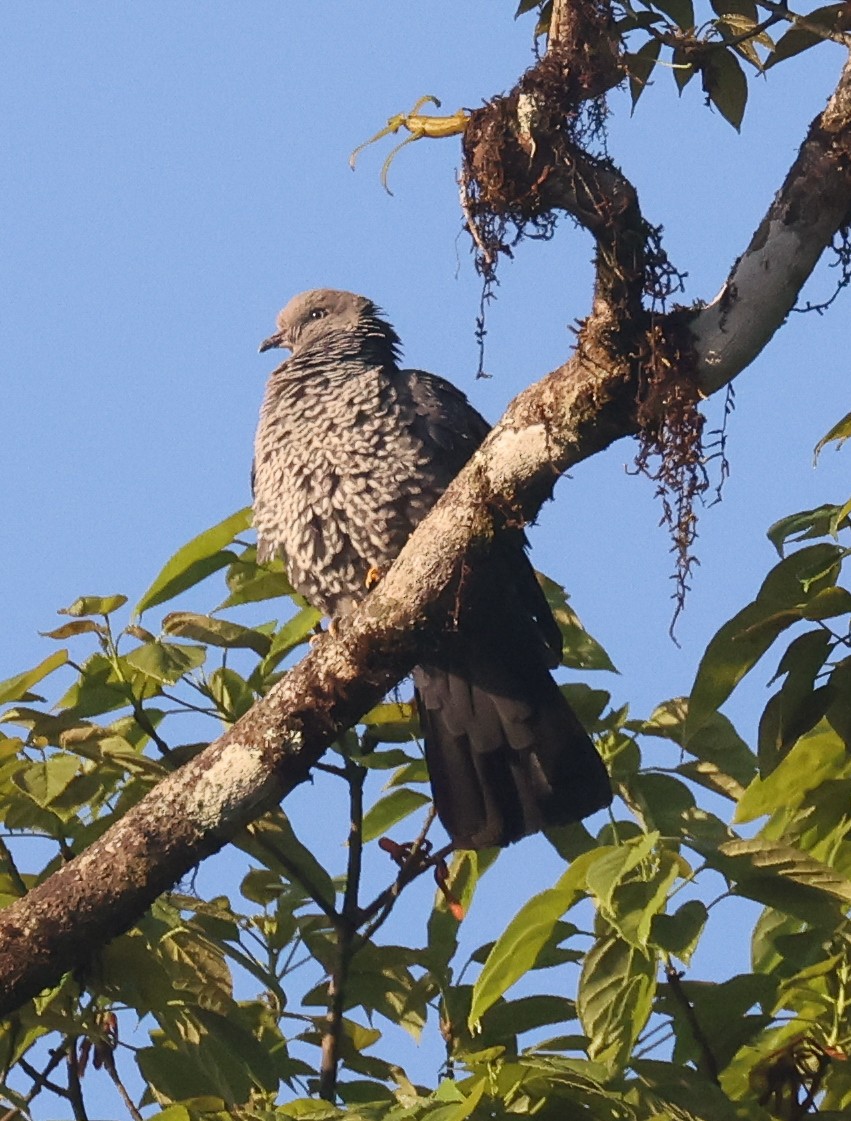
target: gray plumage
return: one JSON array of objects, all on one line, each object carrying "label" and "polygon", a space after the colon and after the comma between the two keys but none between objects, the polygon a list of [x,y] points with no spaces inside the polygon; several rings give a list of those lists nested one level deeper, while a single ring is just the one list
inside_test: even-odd
[{"label": "gray plumage", "polygon": [[[399,339],[373,302],[351,293],[320,289],[297,295],[278,316],[276,332],[260,348],[288,347],[293,355],[271,374],[260,413],[253,472],[254,513],[260,559],[282,555],[293,586],[311,603],[333,617],[349,611],[365,594],[367,573],[388,568],[411,533],[486,436],[489,427],[460,391],[437,375],[398,368]],[[502,846],[539,829],[580,819],[612,800],[608,779],[597,753],[548,672],[560,658],[561,636],[525,554],[522,533],[502,532],[465,585],[457,627],[441,637],[414,679],[435,803],[444,825],[458,847]]]}]

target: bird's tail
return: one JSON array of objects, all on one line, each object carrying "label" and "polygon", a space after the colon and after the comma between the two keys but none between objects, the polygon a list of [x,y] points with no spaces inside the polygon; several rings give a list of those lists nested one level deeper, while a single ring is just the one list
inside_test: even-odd
[{"label": "bird's tail", "polygon": [[471,849],[507,845],[530,833],[579,820],[610,804],[612,795],[608,774],[593,744],[548,671],[542,665],[512,659],[508,651],[469,652],[445,667],[417,667],[414,681],[435,805],[439,816],[456,847]]}]

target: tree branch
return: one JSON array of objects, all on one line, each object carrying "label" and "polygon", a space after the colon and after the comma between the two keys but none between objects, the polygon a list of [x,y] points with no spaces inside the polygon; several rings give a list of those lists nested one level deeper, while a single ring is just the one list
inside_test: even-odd
[{"label": "tree branch", "polygon": [[815,119],[789,173],[742,257],[736,262],[719,294],[692,322],[702,390],[708,395],[718,390],[749,365],[764,348],[795,305],[798,294],[837,231],[851,222],[851,57],[849,53],[838,84],[823,113]]}]

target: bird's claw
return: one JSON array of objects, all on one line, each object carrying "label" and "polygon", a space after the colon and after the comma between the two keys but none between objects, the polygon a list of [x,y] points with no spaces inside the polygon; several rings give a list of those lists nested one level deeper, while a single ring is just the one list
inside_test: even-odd
[{"label": "bird's claw", "polygon": [[392,150],[382,165],[380,176],[381,182],[385,190],[392,195],[387,182],[390,165],[397,154],[404,146],[424,137],[441,138],[464,133],[469,120],[469,114],[461,109],[451,116],[438,116],[420,113],[421,108],[429,102],[439,109],[441,105],[440,100],[432,95],[424,95],[415,104],[409,113],[401,113],[390,117],[386,126],[352,152],[348,162],[354,171],[357,157],[363,149],[388,135],[394,135],[405,127],[411,134]]},{"label": "bird's claw", "polygon": [[[336,617],[332,617],[328,619],[327,632],[332,638],[337,636],[339,632],[339,623]],[[319,628],[308,640],[308,644],[311,649],[315,647],[322,638],[326,631]]]},{"label": "bird's claw", "polygon": [[364,579],[364,585],[367,591],[375,587],[385,573],[386,569],[379,566],[370,566]]}]

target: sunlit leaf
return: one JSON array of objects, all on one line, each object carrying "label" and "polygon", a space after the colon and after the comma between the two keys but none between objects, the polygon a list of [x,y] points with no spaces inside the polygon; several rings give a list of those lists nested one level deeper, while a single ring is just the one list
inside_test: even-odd
[{"label": "sunlit leaf", "polygon": [[549,938],[555,924],[577,899],[584,889],[588,869],[598,860],[614,851],[615,846],[602,846],[577,857],[554,887],[537,894],[521,908],[496,942],[474,986],[469,1021],[472,1030],[483,1015],[518,979],[532,967],[540,951]]},{"label": "sunlit leaf", "polygon": [[709,644],[701,660],[690,698],[686,729],[686,743],[729,696],[735,687],[769,648],[780,633],[805,616],[806,607],[822,590],[835,582],[844,551],[835,545],[824,543],[803,548],[780,561],[767,575],[755,600],[720,628]]},{"label": "sunlit leaf", "polygon": [[537,577],[549,606],[562,634],[564,645],[562,663],[572,668],[617,671],[602,646],[584,629],[579,618],[570,605],[568,596],[563,587],[542,574],[536,573]]},{"label": "sunlit leaf", "polygon": [[430,803],[431,799],[425,794],[406,788],[400,788],[393,791],[374,804],[364,817],[362,831],[363,841],[370,841],[386,834],[390,828],[424,806]]},{"label": "sunlit leaf", "polygon": [[44,637],[60,640],[86,633],[95,633],[102,635],[107,633],[105,626],[90,619],[78,619],[46,632],[38,632]]},{"label": "sunlit leaf", "polygon": [[128,597],[121,595],[112,595],[107,597],[95,596],[83,596],[74,601],[69,607],[59,610],[58,614],[65,614],[77,617],[96,615],[107,615],[124,605],[127,601]]},{"label": "sunlit leaf", "polygon": [[[836,442],[838,450],[851,436],[851,412],[833,426],[828,432],[816,445],[814,451],[814,457],[816,461],[821,452],[828,443]],[[838,10],[847,6],[838,4],[829,7]],[[813,19],[818,13],[812,13],[808,18]],[[778,42],[778,51],[781,46]]]},{"label": "sunlit leaf", "polygon": [[4,704],[18,700],[27,699],[31,687],[46,677],[56,669],[66,663],[68,659],[68,651],[63,649],[54,652],[35,667],[20,674],[0,682],[0,703]]},{"label": "sunlit leaf", "polygon": [[313,607],[302,607],[272,638],[271,646],[260,671],[263,675],[270,673],[290,652],[298,646],[306,643],[314,633],[322,617],[322,613]]},{"label": "sunlit leaf", "polygon": [[588,891],[595,895],[601,908],[605,910],[611,906],[614,890],[634,869],[650,856],[659,840],[659,833],[649,833],[611,849],[591,863],[586,874],[586,886]]},{"label": "sunlit leaf", "polygon": [[826,504],[813,509],[800,511],[780,519],[771,525],[766,534],[781,558],[785,555],[784,546],[789,542],[794,542],[826,536],[836,531],[832,528],[838,507]]},{"label": "sunlit leaf", "polygon": [[206,657],[206,650],[203,646],[181,645],[157,641],[141,645],[125,656],[126,662],[141,673],[161,683],[173,684],[185,674],[202,665]]},{"label": "sunlit leaf", "polygon": [[164,618],[162,625],[166,632],[175,636],[188,638],[203,643],[228,648],[241,648],[250,649],[262,657],[269,652],[271,641],[268,636],[255,629],[222,619],[186,611],[168,613]]},{"label": "sunlit leaf", "polygon": [[258,602],[273,598],[292,595],[293,591],[280,560],[267,561],[263,565],[259,565],[256,558],[256,546],[250,545],[232,559],[226,575],[226,582],[230,592],[227,598],[218,606],[217,611],[248,603]]},{"label": "sunlit leaf", "polygon": [[589,1040],[588,1056],[612,1070],[619,1070],[624,1066],[650,1015],[656,984],[656,964],[654,955],[629,944],[615,934],[600,937],[587,953],[581,975],[577,997],[577,1010],[585,1033]]},{"label": "sunlit leaf", "polygon": [[206,684],[209,692],[226,721],[232,724],[251,708],[255,700],[254,692],[242,676],[229,667],[219,667],[209,677]]},{"label": "sunlit leaf", "polygon": [[80,760],[73,755],[55,754],[43,762],[34,762],[19,771],[14,778],[16,785],[33,799],[41,808],[46,808],[61,795],[73,778],[80,773],[81,765]]},{"label": "sunlit leaf", "polygon": [[671,914],[660,913],[653,916],[650,931],[650,942],[688,964],[695,949],[708,917],[706,906],[699,900],[689,900]]},{"label": "sunlit leaf", "polygon": [[839,905],[847,908],[851,902],[851,881],[821,862],[791,846],[761,838],[724,842],[715,853],[703,849],[707,861],[735,883],[737,893],[813,923],[834,925],[838,921]]},{"label": "sunlit leaf", "polygon": [[237,558],[233,552],[223,551],[225,546],[232,542],[236,535],[249,527],[251,523],[251,507],[246,507],[195,537],[175,553],[163,568],[134,608],[134,615],[141,615],[145,610],[162,603],[200,582],[214,572],[233,562]]},{"label": "sunlit leaf", "polygon": [[829,725],[822,724],[815,730],[801,737],[770,774],[763,777],[756,777],[741,797],[733,820],[739,823],[747,822],[781,808],[793,809],[803,803],[808,792],[830,778],[842,777],[851,772],[851,764],[844,743]]}]

